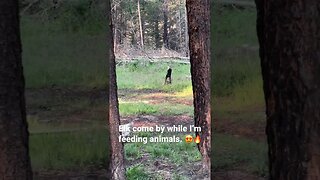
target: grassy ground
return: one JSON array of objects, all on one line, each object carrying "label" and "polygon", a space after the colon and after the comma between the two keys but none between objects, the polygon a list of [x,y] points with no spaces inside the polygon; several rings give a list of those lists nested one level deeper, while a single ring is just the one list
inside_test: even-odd
[{"label": "grassy ground", "polygon": [[235,170],[252,173],[263,177],[267,176],[267,152],[264,131],[265,123],[264,106],[264,102],[260,64],[258,53],[258,43],[255,30],[256,13],[254,8],[239,8],[215,5],[212,17],[212,45],[214,50],[212,60],[212,91],[213,99],[212,104],[213,110],[213,128],[218,134],[213,135],[213,153],[212,162],[214,171]]},{"label": "grassy ground", "polygon": [[[174,63],[149,63],[148,64],[144,63],[136,63],[123,65],[118,67],[117,72],[118,83],[119,89],[151,89],[167,91],[175,92],[180,91],[191,86],[190,75],[190,66],[187,65]],[[172,86],[163,86],[166,71],[168,68],[169,65],[173,70],[173,77],[172,82],[173,82]],[[155,76],[157,78],[151,78]]]},{"label": "grassy ground", "polygon": [[107,165],[109,154],[107,146],[108,143],[107,132],[105,129],[99,129],[95,130],[74,132],[58,133],[53,133],[31,134],[30,141],[30,154],[32,158],[32,165],[34,170],[49,170],[47,169],[64,170],[80,169],[84,170],[88,168],[88,167],[105,168]]},{"label": "grassy ground", "polygon": [[93,35],[89,34],[54,31],[53,25],[51,24],[44,23],[38,19],[33,19],[26,17],[22,19],[21,25],[23,48],[23,62],[27,88],[35,88],[55,86],[65,86],[100,87],[106,86],[107,78],[107,60],[105,56],[107,50],[107,46],[105,42],[106,37],[104,32],[97,33]]},{"label": "grassy ground", "polygon": [[[84,31],[73,33],[54,28],[56,24],[44,23],[38,19],[23,16],[21,24],[23,47],[23,59],[27,90],[27,102],[29,127],[31,132],[30,143],[30,150],[33,169],[40,172],[52,170],[71,171],[80,167],[85,171],[89,169],[105,169],[108,155],[107,134],[104,129],[106,113],[106,93],[107,71],[105,54],[107,50],[103,31]],[[266,146],[264,134],[264,106],[262,84],[255,32],[255,8],[238,9],[230,6],[223,7],[216,5],[212,14],[212,45],[213,49],[212,70],[213,147],[212,165],[214,172],[226,172],[236,170],[262,177],[266,176]],[[187,122],[192,123],[192,90],[190,80],[189,66],[172,63],[136,63],[117,66],[120,107],[122,118],[128,121],[146,115],[150,115],[168,123],[180,118],[181,122]],[[128,179],[146,179],[153,177],[161,179],[154,171],[174,179],[188,179],[189,174],[181,168],[192,168],[198,166],[200,156],[194,145],[179,143],[173,146],[165,143],[144,145],[131,143],[125,145],[127,172]],[[173,70],[173,86],[163,86],[166,67],[171,66]],[[44,133],[64,130],[73,132]],[[72,130],[86,128],[82,132]],[[162,117],[169,117],[167,122]]]},{"label": "grassy ground", "polygon": [[213,149],[214,154],[212,163],[213,167],[213,171],[230,170],[238,169],[243,171],[252,173],[263,177],[267,175],[266,148],[265,143],[261,142],[257,142],[246,138],[240,137],[235,137],[230,135],[224,134],[215,134],[212,139],[213,143],[214,151]]}]

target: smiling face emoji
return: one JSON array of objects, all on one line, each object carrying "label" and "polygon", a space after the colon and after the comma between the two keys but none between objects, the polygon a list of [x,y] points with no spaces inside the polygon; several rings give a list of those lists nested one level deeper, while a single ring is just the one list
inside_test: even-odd
[{"label": "smiling face emoji", "polygon": [[186,143],[191,143],[193,141],[193,137],[191,135],[187,135],[185,138]]}]

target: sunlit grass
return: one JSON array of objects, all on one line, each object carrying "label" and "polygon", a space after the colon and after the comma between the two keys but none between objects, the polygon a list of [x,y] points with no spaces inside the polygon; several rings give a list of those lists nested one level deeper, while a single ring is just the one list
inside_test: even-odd
[{"label": "sunlit grass", "polygon": [[175,93],[175,96],[178,97],[193,97],[193,95],[192,86],[187,86],[189,87],[184,88],[182,91],[178,92]]},{"label": "sunlit grass", "polygon": [[[191,85],[191,81],[188,77],[190,76],[190,65],[181,64],[175,63],[128,63],[129,64],[121,65],[117,66],[117,81],[119,89],[127,89],[150,90],[155,90],[159,91],[160,90],[168,92],[174,92],[181,91],[185,88]],[[172,84],[168,85],[164,85],[165,77],[168,65],[170,65],[173,70],[172,73]]]},{"label": "sunlit grass", "polygon": [[193,107],[188,105],[178,104],[167,103],[151,104],[140,102],[132,102],[126,103],[120,102],[119,107],[120,115],[124,116],[135,115],[161,115],[165,116],[174,115],[181,115],[186,114],[190,116],[192,116],[193,112]]}]

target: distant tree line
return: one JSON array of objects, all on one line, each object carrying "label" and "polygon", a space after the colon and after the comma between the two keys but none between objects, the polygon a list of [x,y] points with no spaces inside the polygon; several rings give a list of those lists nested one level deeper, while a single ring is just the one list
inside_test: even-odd
[{"label": "distant tree line", "polygon": [[107,2],[103,0],[19,0],[20,14],[22,18],[32,17],[32,20],[39,20],[45,23],[54,24],[54,26],[50,26],[56,31],[58,30],[61,32],[69,32],[76,33],[74,32],[84,31],[91,34],[100,33],[104,33],[107,25],[106,20],[106,15],[105,8]]},{"label": "distant tree line", "polygon": [[114,44],[116,53],[119,48],[127,48],[150,49],[156,50],[157,49],[166,49],[176,51],[185,55],[188,56],[188,40],[187,21],[185,0],[141,0],[113,0],[112,5],[113,24]]}]

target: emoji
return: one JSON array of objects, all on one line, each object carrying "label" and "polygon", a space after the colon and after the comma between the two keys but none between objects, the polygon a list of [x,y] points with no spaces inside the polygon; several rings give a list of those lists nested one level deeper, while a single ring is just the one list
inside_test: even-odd
[{"label": "emoji", "polygon": [[187,143],[191,143],[193,141],[193,137],[191,135],[187,135],[185,139],[185,140]]},{"label": "emoji", "polygon": [[194,140],[195,143],[199,144],[201,140],[199,135],[198,134]]}]

